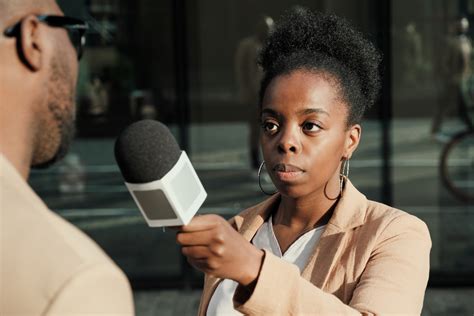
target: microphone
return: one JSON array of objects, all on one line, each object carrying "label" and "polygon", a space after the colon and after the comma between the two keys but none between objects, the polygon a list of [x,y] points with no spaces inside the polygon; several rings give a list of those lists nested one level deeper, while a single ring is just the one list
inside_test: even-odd
[{"label": "microphone", "polygon": [[180,149],[169,129],[162,123],[152,120],[142,120],[132,124],[122,131],[115,143],[115,157],[124,179],[125,184],[145,219],[150,227],[187,225],[203,203],[207,195],[186,153]]}]

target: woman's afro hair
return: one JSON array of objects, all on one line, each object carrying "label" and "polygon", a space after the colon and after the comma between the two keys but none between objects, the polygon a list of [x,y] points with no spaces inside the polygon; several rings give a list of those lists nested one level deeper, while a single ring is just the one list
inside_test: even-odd
[{"label": "woman's afro hair", "polygon": [[374,45],[367,40],[345,20],[338,16],[309,11],[308,9],[298,7],[286,13],[276,24],[276,28],[265,42],[258,61],[264,72],[260,90],[260,105],[266,89],[273,78],[299,69],[318,72],[326,72],[334,77],[343,98],[349,106],[348,124],[359,123],[366,109],[376,102],[380,88],[379,65],[381,61],[381,57]]}]

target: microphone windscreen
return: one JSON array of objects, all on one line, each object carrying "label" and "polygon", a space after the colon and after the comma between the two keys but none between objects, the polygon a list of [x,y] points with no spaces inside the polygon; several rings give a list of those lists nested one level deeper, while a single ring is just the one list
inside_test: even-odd
[{"label": "microphone windscreen", "polygon": [[175,139],[167,127],[163,124],[157,121],[151,120],[143,120],[132,124],[122,131],[115,143],[115,157],[118,165],[126,182],[131,183],[146,183],[161,179],[165,175],[169,172],[176,163],[181,155],[181,151]]}]

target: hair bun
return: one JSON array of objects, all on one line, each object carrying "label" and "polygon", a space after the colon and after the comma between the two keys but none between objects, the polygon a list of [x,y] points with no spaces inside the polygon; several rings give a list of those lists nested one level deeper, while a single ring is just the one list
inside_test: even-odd
[{"label": "hair bun", "polygon": [[291,56],[307,56],[317,58],[324,56],[337,60],[345,68],[354,73],[360,84],[360,89],[367,107],[375,103],[380,87],[379,65],[381,61],[381,57],[374,45],[367,40],[344,19],[338,16],[311,11],[303,7],[298,6],[284,14],[276,24],[276,28],[266,41],[260,56],[259,63],[265,72],[275,72],[275,67],[280,67],[282,60],[291,59]]}]

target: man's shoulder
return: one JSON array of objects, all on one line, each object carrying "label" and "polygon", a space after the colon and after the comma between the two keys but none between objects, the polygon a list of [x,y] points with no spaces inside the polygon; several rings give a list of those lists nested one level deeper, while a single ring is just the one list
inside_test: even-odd
[{"label": "man's shoulder", "polygon": [[94,241],[79,229],[49,209],[34,193],[26,182],[14,181],[1,184],[2,248],[2,291],[9,297],[7,305],[14,309],[21,308],[20,297],[32,303],[28,306],[35,311],[40,310],[52,301],[66,286],[72,280],[85,279],[89,275],[98,275],[93,271],[101,271],[99,280],[104,277],[108,283],[129,285],[123,273]]},{"label": "man's shoulder", "polygon": [[[25,256],[29,254],[21,251],[22,247],[33,249],[35,245],[43,249],[40,254],[54,253],[76,258],[74,261],[109,260],[103,251],[89,237],[76,227],[49,209],[42,200],[6,159],[0,156],[0,193],[2,224],[2,234],[6,236],[5,243],[10,244],[15,244],[19,247],[16,252]],[[39,245],[48,245],[43,248]]]},{"label": "man's shoulder", "polygon": [[15,243],[22,247],[33,248],[34,245],[48,245],[42,250],[42,254],[53,253],[69,257],[76,262],[95,260],[108,260],[107,256],[97,245],[93,240],[76,227],[49,209],[43,202],[31,189],[26,182],[25,183],[5,184],[1,184],[2,206],[2,230],[5,236],[11,236],[5,240],[10,243]]},{"label": "man's shoulder", "polygon": [[[70,271],[82,266],[97,263],[113,263],[105,253],[89,236],[54,212],[48,209],[44,204],[34,203],[30,200],[26,199],[22,200],[21,196],[17,196],[18,200],[13,203],[5,203],[2,207],[2,215],[5,226],[4,234],[8,237],[7,242],[12,244],[11,251],[14,251],[13,256],[31,257],[31,259],[49,261],[48,266],[57,273],[62,270]],[[16,248],[12,247],[16,244]]]}]

